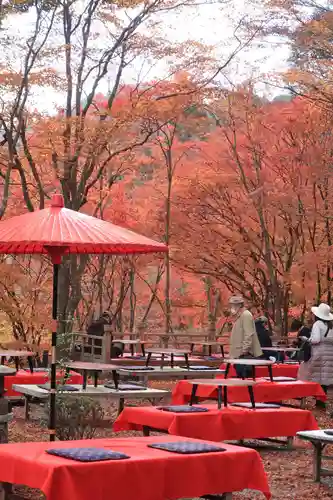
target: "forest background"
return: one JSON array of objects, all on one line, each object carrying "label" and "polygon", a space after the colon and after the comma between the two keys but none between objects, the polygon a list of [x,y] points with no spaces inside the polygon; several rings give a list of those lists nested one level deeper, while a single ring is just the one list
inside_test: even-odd
[{"label": "forest background", "polygon": [[[291,317],[302,316],[312,302],[333,301],[332,148],[333,92],[332,79],[333,41],[333,2],[316,3],[311,0],[260,0],[245,14],[235,16],[231,37],[219,52],[213,45],[195,40],[178,41],[166,35],[165,26],[171,13],[200,11],[204,4],[213,6],[221,26],[233,10],[231,1],[189,0],[18,0],[1,2],[0,57],[0,218],[45,208],[54,192],[63,193],[66,207],[105,219],[166,243],[170,247],[168,256],[115,257],[111,256],[72,256],[64,259],[60,279],[59,313],[63,330],[80,330],[106,309],[112,312],[117,331],[196,329],[208,329],[214,333],[228,326],[228,298],[231,293],[243,293],[255,313],[266,314],[278,332],[285,334]],[[16,339],[39,343],[50,327],[52,275],[47,258],[7,256],[0,260],[0,334],[13,334]],[[257,44],[267,44],[274,37],[290,47],[288,71],[260,75],[260,81],[282,91],[274,100],[258,95],[256,81],[231,79],[230,70],[240,54]],[[44,110],[36,108],[35,95],[42,94],[45,101],[56,92],[63,104]],[[163,78],[147,78],[146,66],[163,66]],[[136,64],[137,82],[127,82],[126,70]],[[30,21],[23,38],[19,28],[28,17]]]}]

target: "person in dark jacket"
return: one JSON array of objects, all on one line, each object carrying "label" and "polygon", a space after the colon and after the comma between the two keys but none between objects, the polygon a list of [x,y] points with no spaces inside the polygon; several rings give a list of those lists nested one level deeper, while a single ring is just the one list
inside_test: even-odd
[{"label": "person in dark jacket", "polygon": [[271,333],[267,327],[268,321],[267,317],[261,316],[255,320],[255,325],[257,334],[265,359],[270,359],[272,356],[276,359],[281,358],[281,353],[270,351],[265,351],[265,347],[272,348],[272,344]]}]

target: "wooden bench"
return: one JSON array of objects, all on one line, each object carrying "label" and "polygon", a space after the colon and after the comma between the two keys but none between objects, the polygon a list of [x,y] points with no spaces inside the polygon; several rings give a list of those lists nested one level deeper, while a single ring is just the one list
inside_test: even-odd
[{"label": "wooden bench", "polygon": [[320,430],[308,431],[301,431],[297,433],[297,437],[303,440],[308,441],[312,444],[314,448],[313,469],[313,478],[315,482],[320,482],[322,476],[333,476],[333,469],[326,469],[322,468],[322,460],[332,460],[333,456],[323,456],[323,452],[326,446],[333,444],[333,435],[325,434],[325,428]]},{"label": "wooden bench", "polygon": [[[161,401],[162,399],[170,396],[170,391],[160,389],[148,388],[140,390],[130,391],[117,390],[108,388],[102,385],[94,386],[88,384],[84,390],[82,385],[72,384],[68,384],[78,389],[78,391],[65,392],[61,392],[58,394],[69,396],[103,397],[118,402],[118,415],[123,411],[126,399],[135,400],[147,400],[154,404]],[[50,395],[50,392],[41,388],[37,385],[26,385],[14,384],[13,389],[17,392],[22,394],[25,398],[25,417],[28,421],[30,414],[30,404],[48,399]]]},{"label": "wooden bench", "polygon": [[146,343],[159,343],[160,347],[176,347],[188,345],[192,348],[196,345],[202,345],[205,343],[207,346],[210,342],[212,346],[216,343],[218,339],[226,338],[225,335],[217,335],[214,339],[210,338],[211,334],[206,331],[189,331],[181,330],[183,331],[165,332],[144,333],[143,338]]}]

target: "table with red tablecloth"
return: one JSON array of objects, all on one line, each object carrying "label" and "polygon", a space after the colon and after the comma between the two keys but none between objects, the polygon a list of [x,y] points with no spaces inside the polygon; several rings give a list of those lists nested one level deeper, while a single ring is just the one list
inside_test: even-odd
[{"label": "table with red tablecloth", "polygon": [[167,432],[170,434],[214,441],[280,437],[285,436],[291,437],[301,430],[318,430],[318,424],[310,411],[285,407],[261,409],[252,409],[229,406],[218,410],[215,404],[194,405],[208,408],[209,412],[195,413],[174,413],[160,410],[156,407],[126,407],[114,423],[113,430],[117,431],[128,430],[141,430],[145,427]]},{"label": "table with red tablecloth", "polygon": [[[4,444],[0,446],[0,481],[15,484],[22,484],[43,491],[48,500],[90,500],[95,498],[99,500],[160,500],[198,497],[203,495],[239,491],[245,488],[262,491],[269,500],[270,494],[266,476],[260,456],[255,450],[223,444],[226,451],[200,454],[185,455],[149,448],[146,444],[180,441],[194,441],[190,439],[171,436],[83,440],[51,443],[47,442]],[[44,450],[57,447],[62,448],[85,447],[102,447],[127,454],[131,458],[123,460],[83,463],[49,455]]]},{"label": "table with red tablecloth", "polygon": [[[36,385],[43,384],[49,381],[49,374],[47,371],[43,372],[33,372],[22,370],[18,370],[15,375],[5,377],[5,381],[6,397],[22,397],[22,394],[17,392],[12,389],[13,384],[28,385]],[[67,383],[78,384],[82,384],[83,379],[81,375],[75,372],[70,372],[70,377]],[[59,371],[57,374],[58,379],[65,375]]]},{"label": "table with red tablecloth", "polygon": [[[288,377],[297,378],[297,376],[300,364],[298,363],[294,364],[282,363],[278,364],[276,363],[272,365],[273,377],[280,376]],[[265,377],[269,376],[268,367],[266,366],[256,366],[256,377]],[[228,378],[237,376],[234,365],[229,368]],[[221,371],[226,369],[226,363],[222,363],[220,366]],[[220,377],[223,375],[219,375]]]},{"label": "table with red tablecloth", "polygon": [[[326,400],[326,395],[319,383],[311,382],[298,381],[282,382],[272,382],[261,379],[257,379],[257,383],[253,387],[254,397],[256,402],[278,402],[293,399],[301,399],[307,397],[315,397],[324,401]],[[187,404],[190,400],[193,384],[186,380],[182,380],[177,383],[174,388],[172,394],[172,404]],[[249,395],[247,387],[228,387],[228,402],[249,402]],[[196,392],[196,397],[198,401],[208,399],[217,399],[217,388],[209,385],[199,385]]]}]

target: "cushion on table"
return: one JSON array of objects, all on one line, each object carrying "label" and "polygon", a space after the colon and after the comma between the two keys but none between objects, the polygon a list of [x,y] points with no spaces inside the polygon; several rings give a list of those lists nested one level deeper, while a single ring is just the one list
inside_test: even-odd
[{"label": "cushion on table", "polygon": [[171,412],[176,413],[199,413],[206,412],[210,411],[207,408],[203,407],[196,407],[185,405],[172,405],[168,406],[165,406],[156,408],[159,410]]},{"label": "cushion on table", "polygon": [[180,368],[192,370],[196,371],[207,370],[215,370],[215,368],[213,367],[202,365],[197,365],[195,366],[190,366],[189,368],[186,366],[181,366]]},{"label": "cushion on table", "polygon": [[[297,379],[292,377],[277,376],[273,376],[274,383],[275,382],[293,382],[297,381]],[[261,377],[265,380],[269,381],[271,380],[270,377]]]},{"label": "cushion on table", "polygon": [[[79,389],[70,385],[65,384],[63,385],[57,385],[56,387],[57,391],[63,391],[74,392],[78,392],[79,390]],[[46,384],[42,384],[38,385],[38,387],[45,390],[50,391],[51,387],[49,383],[44,383]]]},{"label": "cushion on table", "polygon": [[241,402],[237,403],[232,403],[232,406],[248,408],[253,409],[272,409],[274,408],[279,409],[281,406],[277,404],[271,403],[255,403],[255,408],[253,408],[252,404],[249,402]]},{"label": "cushion on table", "polygon": [[[38,367],[34,367],[33,370],[33,372],[40,373],[49,371],[48,370],[48,368]],[[25,371],[30,373],[30,369],[28,368],[24,368],[24,372]]]},{"label": "cushion on table", "polygon": [[46,453],[60,457],[78,461],[83,462],[94,462],[110,460],[119,460],[131,458],[129,456],[123,453],[117,452],[110,450],[99,448],[92,447],[90,448],[60,448],[50,449],[46,450]]},{"label": "cushion on table", "polygon": [[151,448],[154,448],[167,451],[184,454],[197,454],[215,452],[221,452],[226,451],[226,449],[209,443],[193,442],[184,441],[184,442],[181,441],[177,442],[161,443],[157,443],[146,445]]},{"label": "cushion on table", "polygon": [[121,369],[138,372],[139,371],[143,371],[150,370],[150,371],[154,370],[154,367],[149,367],[141,366],[131,365],[133,366],[127,365],[128,366],[123,365],[125,366],[119,366],[119,369]]},{"label": "cushion on table", "polygon": [[328,430],[324,430],[324,432],[326,435],[333,436],[333,430],[327,429]]},{"label": "cushion on table", "polygon": [[[124,391],[147,390],[148,388],[144,386],[133,384],[118,384],[118,390]],[[109,382],[111,383],[108,383],[104,384],[104,387],[116,390],[114,383]]]},{"label": "cushion on table", "polygon": [[205,360],[214,361],[216,361],[220,359],[220,358],[213,356],[202,356]]}]

